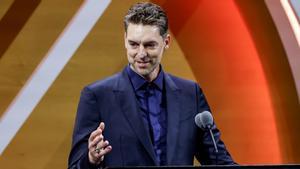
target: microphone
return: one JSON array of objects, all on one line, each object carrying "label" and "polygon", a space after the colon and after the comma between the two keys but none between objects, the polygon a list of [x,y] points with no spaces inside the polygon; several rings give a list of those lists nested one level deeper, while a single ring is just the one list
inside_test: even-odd
[{"label": "microphone", "polygon": [[218,149],[216,145],[216,144],[211,128],[212,130],[213,124],[213,117],[209,111],[202,111],[204,112],[198,113],[195,117],[195,122],[197,126],[203,130],[207,130],[208,129],[209,131],[214,145],[216,156],[217,158]]},{"label": "microphone", "polygon": [[195,122],[197,126],[203,130],[207,129],[211,129],[213,125],[213,118],[210,112],[208,111],[204,111],[200,113],[198,113],[195,117]]}]

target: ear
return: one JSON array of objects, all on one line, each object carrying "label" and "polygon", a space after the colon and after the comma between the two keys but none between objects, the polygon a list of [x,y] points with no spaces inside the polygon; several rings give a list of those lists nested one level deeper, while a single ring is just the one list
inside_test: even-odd
[{"label": "ear", "polygon": [[165,38],[164,37],[165,49],[168,49],[170,45],[171,38],[170,34],[167,34]]},{"label": "ear", "polygon": [[126,50],[128,46],[127,38],[127,34],[128,33],[124,32],[124,43]]}]

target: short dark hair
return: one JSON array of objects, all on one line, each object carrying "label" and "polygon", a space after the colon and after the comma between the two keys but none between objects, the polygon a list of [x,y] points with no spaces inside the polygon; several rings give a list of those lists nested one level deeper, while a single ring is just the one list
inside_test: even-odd
[{"label": "short dark hair", "polygon": [[159,28],[161,37],[165,37],[167,35],[168,29],[168,19],[166,14],[164,10],[159,6],[155,4],[148,2],[141,2],[134,4],[128,11],[124,18],[125,33],[127,30],[129,23],[136,24],[140,24],[147,25],[156,26]]}]

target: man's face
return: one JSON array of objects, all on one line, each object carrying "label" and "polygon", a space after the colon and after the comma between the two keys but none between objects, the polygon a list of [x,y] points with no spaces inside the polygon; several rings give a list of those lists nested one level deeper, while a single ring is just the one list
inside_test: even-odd
[{"label": "man's face", "polygon": [[164,39],[160,34],[159,28],[156,26],[145,25],[139,24],[129,24],[127,29],[127,33],[125,33],[125,46],[127,50],[127,57],[130,65],[133,70],[140,75],[144,77],[148,80],[153,80],[157,75],[159,71],[159,65],[161,61],[163,54],[165,48],[168,48],[170,37],[168,34]]}]

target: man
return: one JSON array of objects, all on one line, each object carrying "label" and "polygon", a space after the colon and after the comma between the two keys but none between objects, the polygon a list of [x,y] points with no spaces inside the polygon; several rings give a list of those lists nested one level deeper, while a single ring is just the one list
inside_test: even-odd
[{"label": "man", "polygon": [[220,139],[220,133],[214,124],[213,128],[214,138],[216,139],[219,152],[216,154],[208,131],[203,131],[196,126],[193,118],[200,112],[210,110],[203,93],[198,84],[171,75],[164,72],[160,64],[164,51],[169,47],[170,39],[168,32],[168,21],[165,12],[157,5],[150,3],[138,3],[130,8],[124,20],[125,30],[124,40],[129,63],[123,71],[108,78],[94,83],[84,88],[81,94],[74,130],[72,148],[69,159],[69,168],[96,168],[110,166],[148,166],[171,165],[193,165],[194,156],[203,164],[235,164]]}]

